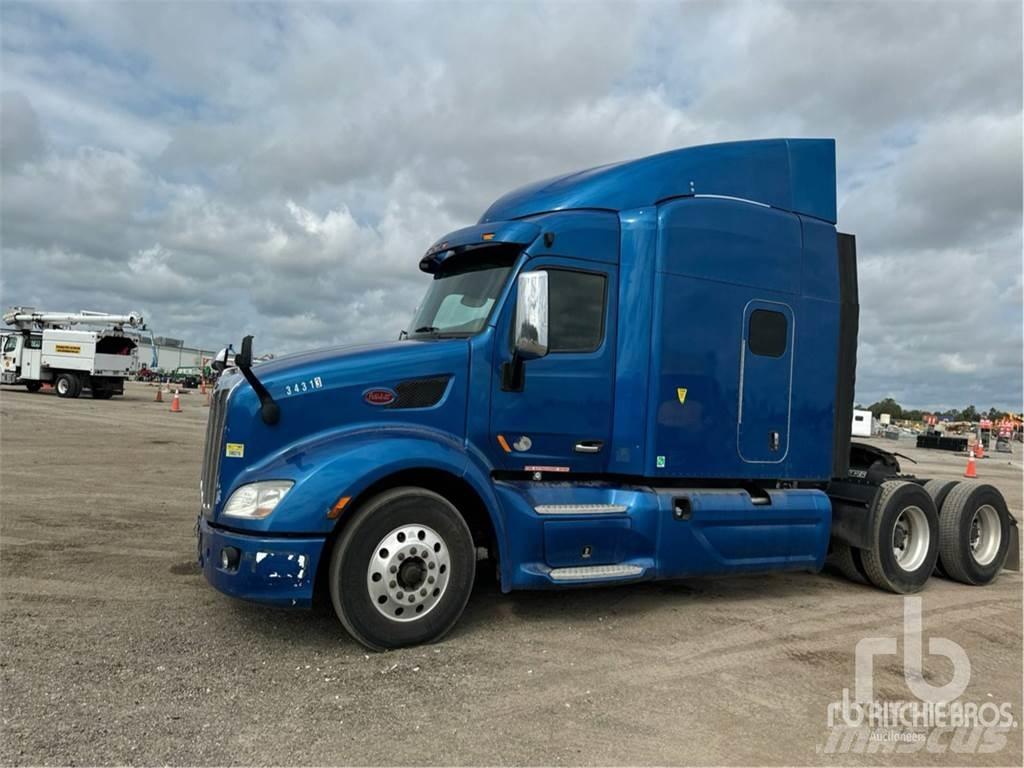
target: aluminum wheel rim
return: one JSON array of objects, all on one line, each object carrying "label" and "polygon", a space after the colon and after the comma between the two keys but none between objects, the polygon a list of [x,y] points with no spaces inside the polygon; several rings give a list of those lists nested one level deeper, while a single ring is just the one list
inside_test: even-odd
[{"label": "aluminum wheel rim", "polygon": [[972,519],[969,538],[972,557],[978,565],[988,565],[996,558],[1001,544],[1001,527],[998,512],[990,505],[983,505],[977,509]]},{"label": "aluminum wheel rim", "polygon": [[921,508],[913,505],[903,509],[898,516],[893,530],[892,543],[893,551],[897,564],[905,571],[912,572],[920,568],[927,555],[930,541],[930,532],[926,515]]},{"label": "aluminum wheel rim", "polygon": [[421,525],[404,525],[393,530],[381,539],[374,550],[367,568],[366,585],[372,602],[380,614],[392,621],[404,622],[417,620],[430,613],[440,602],[447,588],[451,572],[449,548],[443,538],[430,527]]},{"label": "aluminum wheel rim", "polygon": [[57,389],[58,393],[63,395],[69,393],[70,385],[67,379],[61,378],[57,383]]}]

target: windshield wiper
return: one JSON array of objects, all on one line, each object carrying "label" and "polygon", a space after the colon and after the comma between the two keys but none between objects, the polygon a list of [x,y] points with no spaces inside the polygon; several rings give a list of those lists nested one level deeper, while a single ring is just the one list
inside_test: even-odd
[{"label": "windshield wiper", "polygon": [[437,327],[428,325],[414,329],[414,333],[437,333],[441,330]]}]

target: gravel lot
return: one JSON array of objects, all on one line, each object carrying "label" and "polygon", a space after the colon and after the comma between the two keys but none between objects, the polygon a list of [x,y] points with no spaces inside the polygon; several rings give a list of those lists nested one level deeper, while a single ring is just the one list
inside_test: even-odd
[{"label": "gravel lot", "polygon": [[[2,521],[0,527],[2,722],[0,761],[4,764],[650,764],[1021,765],[1021,728],[1016,726],[991,753],[958,753],[917,751],[901,753],[828,751],[827,706],[854,684],[854,644],[863,637],[902,636],[903,600],[825,572],[706,580],[584,591],[501,595],[493,583],[482,579],[457,630],[440,645],[368,655],[329,614],[279,611],[233,601],[208,588],[193,563],[197,479],[206,412],[199,393],[183,395],[183,414],[153,402],[155,388],[133,383],[123,399],[66,401],[9,387],[0,394]],[[993,586],[979,590],[936,578],[923,593],[925,636],[945,636],[966,648],[973,674],[963,700],[1011,703],[1014,719],[1021,721],[1022,587],[1021,574],[1005,572]],[[997,453],[979,462],[979,475],[1002,488],[1019,520],[1023,506],[1020,450],[1011,459]],[[905,439],[897,449],[921,460],[918,475],[957,478],[963,471],[963,457],[917,450]],[[910,699],[899,656],[876,663],[875,692],[889,699]],[[950,664],[933,655],[925,660],[924,678],[940,685],[950,677]]]}]

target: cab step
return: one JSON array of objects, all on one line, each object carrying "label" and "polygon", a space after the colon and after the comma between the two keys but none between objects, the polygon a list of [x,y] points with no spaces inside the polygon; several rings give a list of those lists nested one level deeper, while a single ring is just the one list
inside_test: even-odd
[{"label": "cab step", "polygon": [[547,504],[535,506],[535,512],[540,515],[596,515],[625,514],[628,510],[627,505],[615,504]]},{"label": "cab step", "polygon": [[558,582],[575,581],[598,581],[633,578],[643,574],[644,570],[641,566],[627,564],[584,566],[555,568],[550,571],[549,575],[551,579]]}]

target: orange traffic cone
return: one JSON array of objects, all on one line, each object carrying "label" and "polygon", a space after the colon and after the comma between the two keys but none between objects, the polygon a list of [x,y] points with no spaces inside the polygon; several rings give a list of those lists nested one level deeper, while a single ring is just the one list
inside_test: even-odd
[{"label": "orange traffic cone", "polygon": [[973,452],[969,451],[966,469],[964,475],[965,478],[977,478],[975,457]]},{"label": "orange traffic cone", "polygon": [[154,402],[160,403],[163,402],[162,393],[162,385],[158,387]]},{"label": "orange traffic cone", "polygon": [[182,411],[180,401],[179,394],[176,389],[172,403],[171,407],[170,412],[177,413]]},{"label": "orange traffic cone", "polygon": [[984,446],[982,440],[978,439],[975,445],[975,456],[979,459],[984,458]]},{"label": "orange traffic cone", "polygon": [[201,380],[200,387],[200,393],[205,395],[207,392],[206,387],[205,380]]}]

